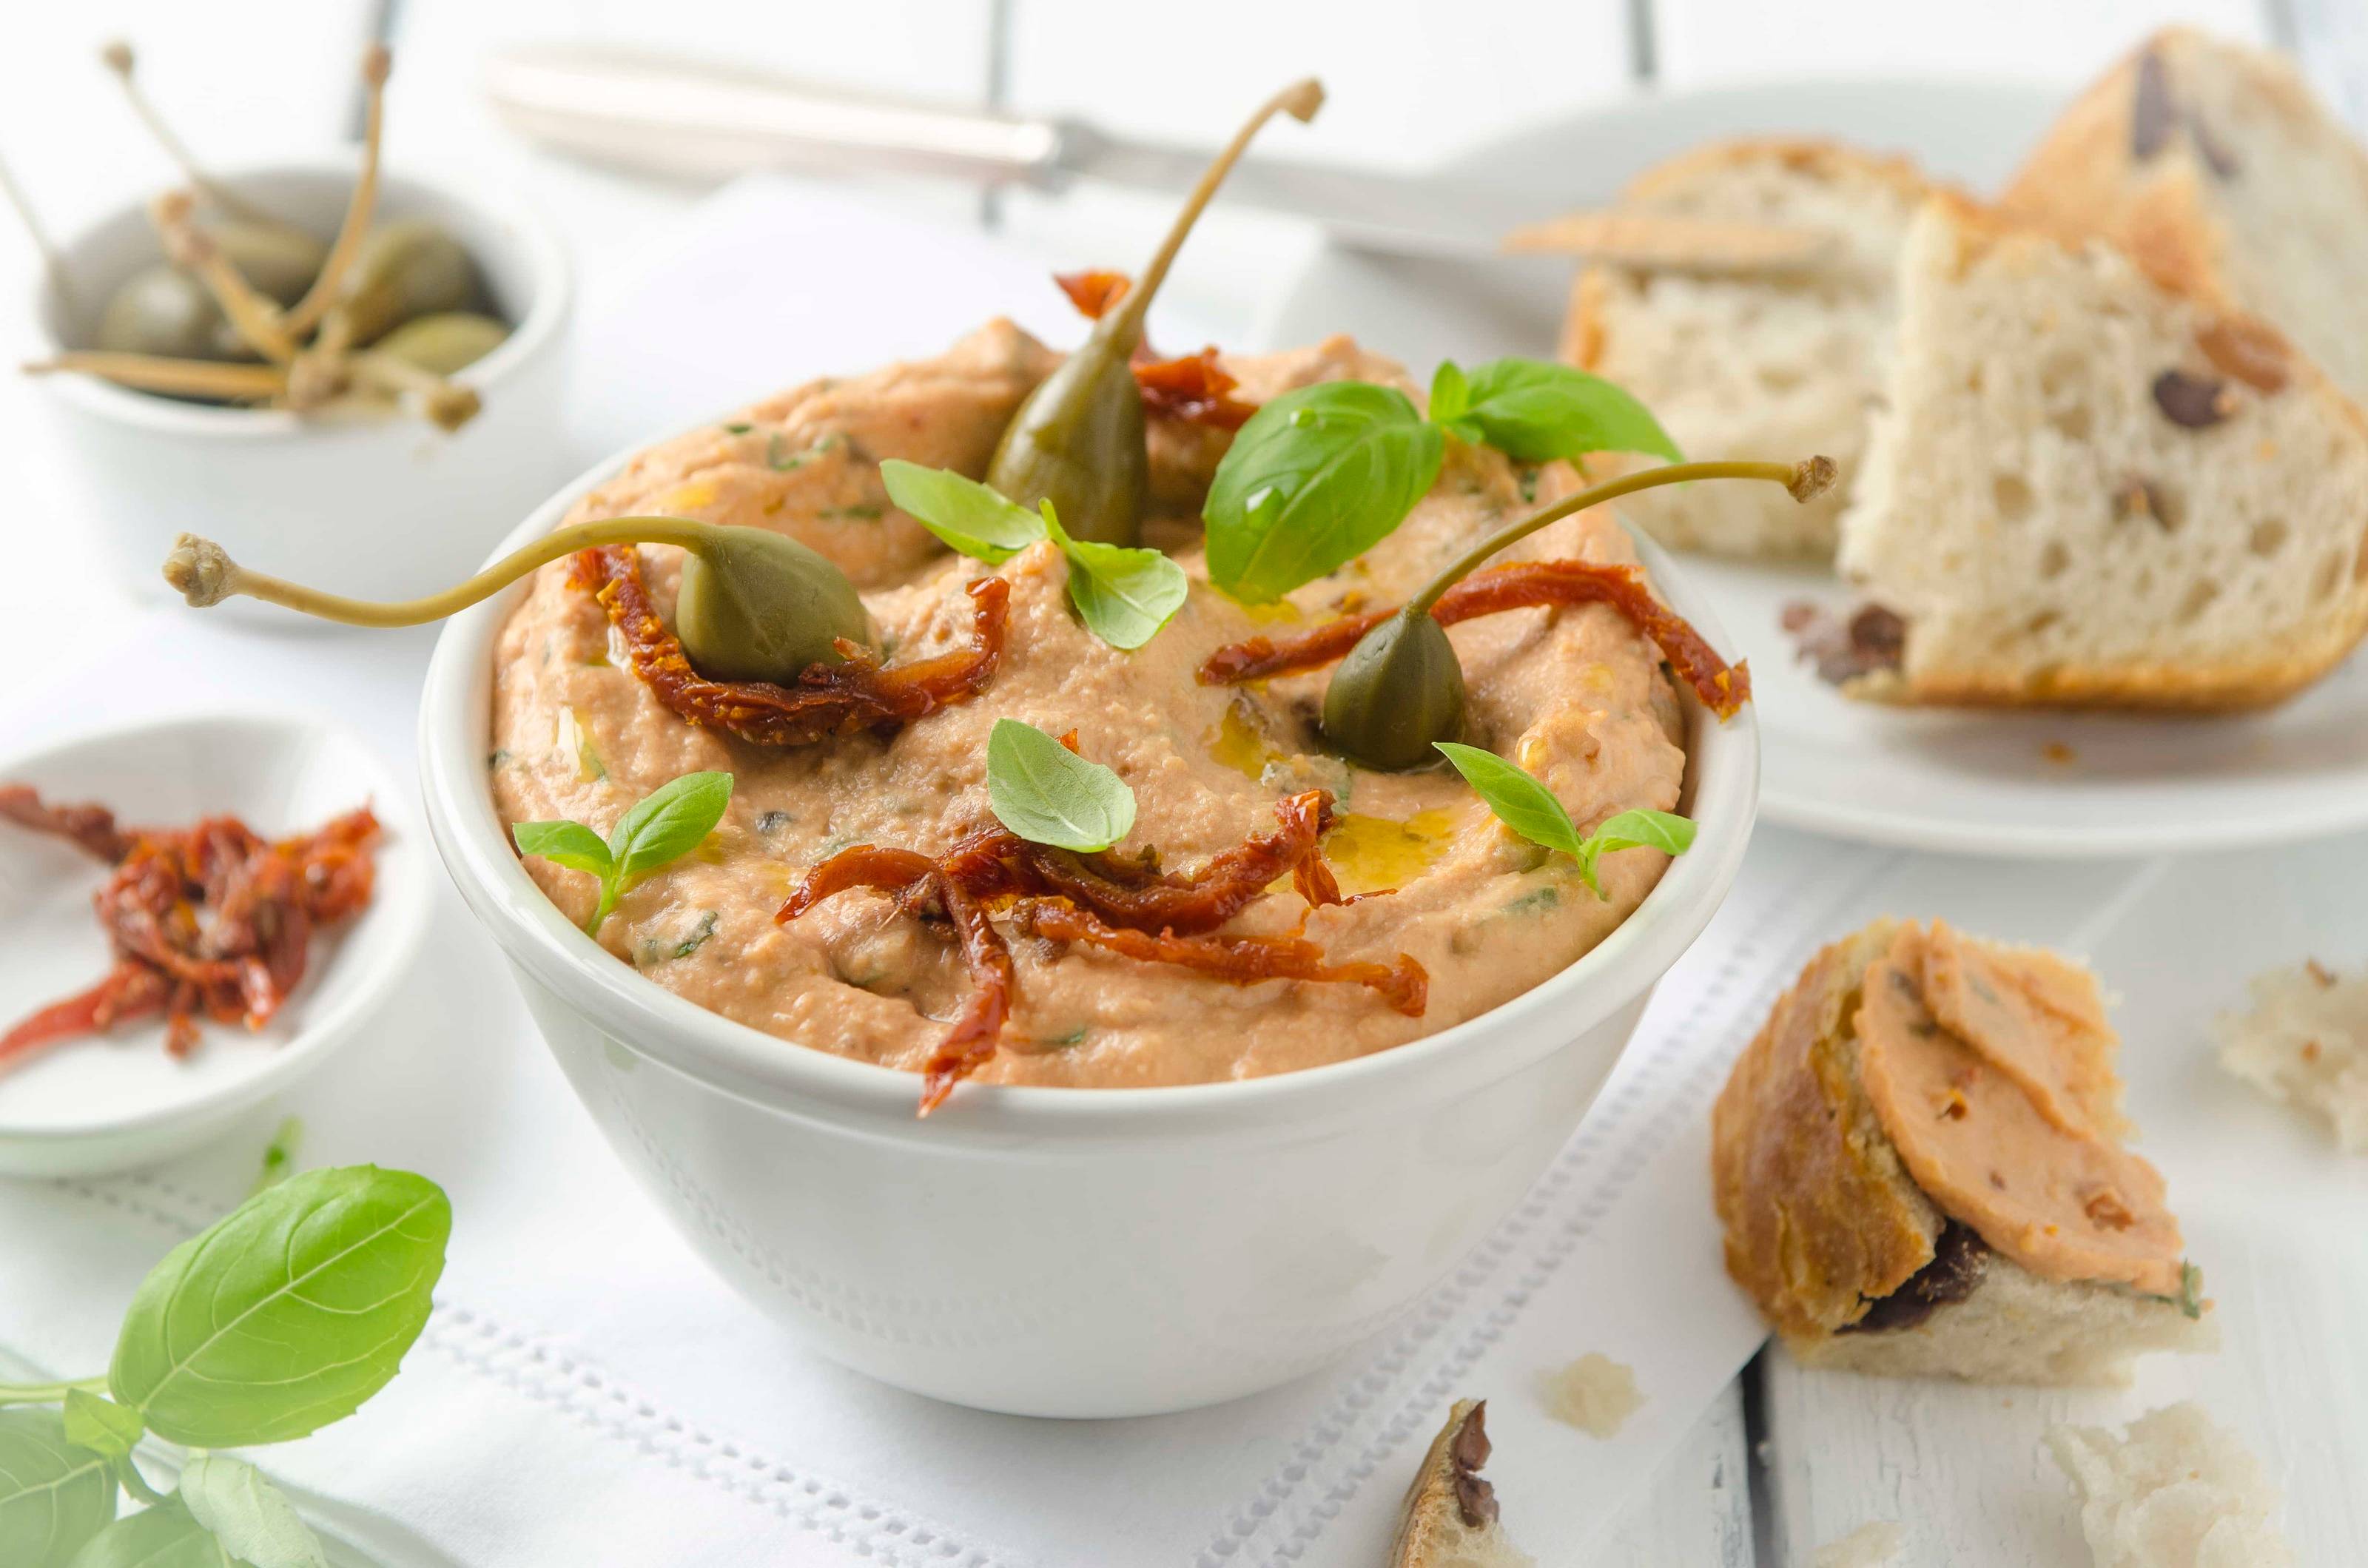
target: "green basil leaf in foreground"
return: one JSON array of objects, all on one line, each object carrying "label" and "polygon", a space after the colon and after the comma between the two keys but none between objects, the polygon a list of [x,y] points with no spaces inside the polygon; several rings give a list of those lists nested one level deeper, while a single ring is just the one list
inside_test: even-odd
[{"label": "green basil leaf in foreground", "polygon": [[251,1465],[225,1455],[209,1454],[192,1460],[182,1471],[177,1494],[192,1517],[216,1538],[223,1551],[256,1568],[330,1568],[321,1544],[287,1497]]},{"label": "green basil leaf in foreground", "polygon": [[1642,402],[1611,381],[1565,365],[1510,357],[1488,362],[1469,373],[1467,402],[1458,412],[1457,423],[1475,426],[1487,444],[1523,462],[1574,458],[1598,450],[1645,453],[1679,462],[1683,459],[1676,445]]},{"label": "green basil leaf in foreground", "polygon": [[1270,601],[1345,564],[1393,532],[1436,480],[1444,452],[1444,436],[1397,390],[1362,382],[1336,381],[1297,389],[1268,402],[1244,425],[1215,473],[1204,509],[1209,574],[1215,586],[1245,602]]},{"label": "green basil leaf in foreground", "polygon": [[52,1409],[0,1409],[0,1562],[11,1568],[67,1568],[83,1547],[115,1517],[118,1490],[108,1458],[69,1442],[62,1415]]},{"label": "green basil leaf in foreground", "polygon": [[1440,362],[1435,372],[1429,397],[1428,416],[1435,423],[1451,428],[1454,427],[1469,405],[1469,382],[1463,370],[1453,360]]},{"label": "green basil leaf in foreground", "polygon": [[1069,563],[1068,593],[1087,627],[1102,641],[1125,652],[1138,649],[1149,641],[1187,601],[1189,580],[1180,565],[1156,549],[1126,547],[1097,541],[1072,540],[1060,527],[1049,499],[1043,505],[1045,525]]},{"label": "green basil leaf in foreground", "polygon": [[1010,502],[991,487],[949,471],[930,468],[902,460],[882,460],[879,470],[891,500],[958,553],[996,565],[1046,537],[1045,527],[1038,515]]},{"label": "green basil leaf in foreground", "polygon": [[696,848],[722,820],[733,792],[733,775],[723,771],[703,771],[680,776],[656,790],[628,810],[613,829],[607,846],[620,884],[626,885]]},{"label": "green basil leaf in foreground", "polygon": [[176,1497],[120,1519],[104,1528],[72,1560],[71,1568],[253,1568],[252,1564],[228,1557],[213,1535],[197,1521]]},{"label": "green basil leaf in foreground", "polygon": [[1483,748],[1449,742],[1433,743],[1502,823],[1531,842],[1579,858],[1583,849],[1581,837],[1563,804],[1542,782],[1517,766]]},{"label": "green basil leaf in foreground", "polygon": [[359,1166],[303,1172],[251,1198],[217,1224],[172,1250],[141,1285],[127,1311],[108,1377],[115,1400],[140,1412],[151,1431],[170,1441],[200,1448],[245,1446],[296,1438],[349,1415],[390,1380],[427,1321],[450,1229],[450,1203],[437,1185],[411,1173]]},{"label": "green basil leaf in foreground", "polygon": [[512,837],[521,856],[537,856],[562,867],[597,876],[607,876],[612,865],[608,845],[591,828],[575,821],[558,820],[513,824]]},{"label": "green basil leaf in foreground", "polygon": [[1695,840],[1695,824],[1679,814],[1643,809],[1622,812],[1606,820],[1593,835],[1581,837],[1564,806],[1541,781],[1513,764],[1484,749],[1451,743],[1433,743],[1505,824],[1531,843],[1572,856],[1585,885],[1602,898],[1596,865],[1603,853],[1650,846],[1673,857],[1685,853]]},{"label": "green basil leaf in foreground", "polygon": [[1136,804],[1132,791],[1112,769],[1080,757],[1046,733],[1019,721],[998,719],[991,730],[986,758],[990,804],[996,815],[1010,832],[1032,842],[1087,852],[1108,848],[1126,835],[1134,822]]},{"label": "green basil leaf in foreground", "polygon": [[67,1441],[112,1460],[129,1453],[145,1430],[139,1413],[76,1388],[66,1394],[62,1414]]}]

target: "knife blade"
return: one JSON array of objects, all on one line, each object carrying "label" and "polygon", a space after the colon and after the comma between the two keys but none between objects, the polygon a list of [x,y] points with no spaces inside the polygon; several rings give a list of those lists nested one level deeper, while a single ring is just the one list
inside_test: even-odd
[{"label": "knife blade", "polygon": [[[757,170],[912,175],[1058,190],[1080,179],[1173,195],[1190,189],[1206,167],[1208,153],[1117,136],[1074,119],[1014,116],[915,102],[796,81],[710,62],[586,46],[537,44],[500,53],[489,62],[485,89],[501,119],[531,141],[603,164],[677,179],[716,181]],[[1501,241],[1519,222],[1544,215],[1537,193],[1493,188],[1471,182],[1255,158],[1237,165],[1220,199],[1315,222],[1344,246],[1390,254],[1464,258],[1501,254]]]}]

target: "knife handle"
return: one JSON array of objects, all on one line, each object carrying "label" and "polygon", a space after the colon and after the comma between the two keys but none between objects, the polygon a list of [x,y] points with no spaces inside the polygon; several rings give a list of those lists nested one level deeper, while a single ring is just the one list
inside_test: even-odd
[{"label": "knife handle", "polygon": [[1083,126],[1054,120],[1002,116],[805,84],[714,64],[587,46],[541,45],[504,51],[488,62],[487,95],[505,122],[528,138],[614,165],[677,177],[720,178],[752,170],[791,167],[840,173],[858,171],[1058,187],[1066,167],[1094,134]]}]

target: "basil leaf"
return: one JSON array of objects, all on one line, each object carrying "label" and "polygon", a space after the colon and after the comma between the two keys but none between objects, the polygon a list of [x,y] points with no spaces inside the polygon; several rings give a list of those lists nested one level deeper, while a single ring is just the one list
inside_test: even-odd
[{"label": "basil leaf", "polygon": [[232,1557],[211,1532],[198,1523],[176,1496],[120,1519],[104,1528],[72,1560],[71,1568],[253,1568],[252,1564]]},{"label": "basil leaf", "polygon": [[128,1455],[145,1429],[138,1413],[77,1388],[67,1392],[62,1412],[64,1432],[69,1442],[110,1459]]},{"label": "basil leaf", "polygon": [[1074,540],[1060,528],[1050,500],[1043,503],[1043,522],[1070,565],[1068,594],[1087,628],[1108,644],[1128,652],[1144,646],[1186,602],[1190,585],[1182,568],[1159,550]]},{"label": "basil leaf", "polygon": [[258,1568],[330,1568],[321,1544],[287,1497],[250,1464],[221,1454],[209,1454],[191,1460],[180,1475],[178,1495],[194,1520],[216,1538],[224,1551]]},{"label": "basil leaf", "polygon": [[253,1568],[252,1564],[230,1559],[211,1532],[199,1524],[177,1497],[117,1520],[96,1535],[71,1562],[71,1568]]},{"label": "basil leaf", "polygon": [[170,1441],[200,1448],[241,1446],[296,1438],[349,1415],[388,1381],[427,1320],[450,1228],[450,1202],[436,1185],[412,1173],[359,1166],[302,1172],[256,1195],[205,1232],[175,1248],[142,1282],[127,1311],[108,1376],[114,1399],[142,1413],[150,1430]]},{"label": "basil leaf", "polygon": [[1452,360],[1441,361],[1435,372],[1429,398],[1429,416],[1434,423],[1452,428],[1469,405],[1469,383],[1461,368]]},{"label": "basil leaf", "polygon": [[1039,515],[1015,505],[986,485],[945,470],[930,468],[892,458],[878,465],[889,497],[953,551],[990,564],[998,564],[1047,536]]},{"label": "basil leaf", "polygon": [[521,855],[538,856],[564,868],[597,876],[606,876],[612,867],[609,847],[590,827],[570,820],[517,823],[512,827],[512,838]]},{"label": "basil leaf", "polygon": [[1253,602],[1272,600],[1343,565],[1393,532],[1435,481],[1444,454],[1444,434],[1419,415],[1409,400],[1392,388],[1338,381],[1294,390],[1267,403],[1244,425],[1215,473],[1204,509],[1210,581],[1234,597]]},{"label": "basil leaf", "polygon": [[1673,857],[1685,853],[1693,844],[1697,826],[1691,819],[1674,813],[1641,809],[1620,812],[1600,824],[1590,839],[1599,853],[1638,847],[1656,848]]},{"label": "basil leaf", "polygon": [[1434,744],[1501,822],[1524,838],[1548,848],[1583,858],[1583,846],[1574,823],[1560,801],[1543,784],[1520,767],[1485,749],[1454,743],[1441,742]]},{"label": "basil leaf", "polygon": [[1531,462],[1574,458],[1594,450],[1638,452],[1682,461],[1680,450],[1642,403],[1614,383],[1565,365],[1510,357],[1483,364],[1469,375],[1467,405],[1458,413],[1461,421],[1477,427],[1486,442],[1519,460]]},{"label": "basil leaf", "polygon": [[10,1568],[66,1568],[83,1546],[114,1518],[117,1504],[117,1486],[108,1458],[71,1443],[59,1413],[45,1409],[0,1409],[0,1559]]},{"label": "basil leaf", "polygon": [[645,796],[626,812],[612,831],[607,846],[620,885],[628,883],[694,850],[721,821],[732,795],[734,778],[725,771],[703,771],[680,776]]},{"label": "basil leaf", "polygon": [[1132,791],[1113,770],[1079,756],[1046,733],[1019,721],[999,718],[991,729],[987,755],[987,778],[991,810],[1009,831],[1029,841],[1086,852],[1108,848],[1126,835],[1134,822],[1136,804]]}]

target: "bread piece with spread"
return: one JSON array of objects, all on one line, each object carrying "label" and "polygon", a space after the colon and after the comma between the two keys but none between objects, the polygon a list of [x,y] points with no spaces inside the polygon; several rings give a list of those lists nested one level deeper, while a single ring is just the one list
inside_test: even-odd
[{"label": "bread piece with spread", "polygon": [[[1896,256],[1908,222],[1929,187],[1910,163],[1826,142],[1750,139],[1712,142],[1644,172],[1622,194],[1621,212],[1781,225],[1827,237],[1812,266],[1718,275],[1597,265],[1583,269],[1574,286],[1560,352],[1565,360],[1627,387],[1652,406],[1684,450],[1776,456],[1799,450],[1830,454],[1849,476],[1864,449],[1868,407],[1879,392],[1894,330]],[[1634,499],[1622,513],[1668,545],[1738,556],[1830,555],[1844,496],[1838,491],[1804,506],[1751,486],[1688,486]]]},{"label": "bread piece with spread", "polygon": [[2339,664],[2368,629],[2368,417],[2271,326],[2200,297],[2163,288],[2103,242],[2062,243],[1949,198],[1934,198],[1918,214],[1902,256],[1900,342],[1887,396],[1841,527],[1840,572],[1866,600],[1840,658],[1813,638],[1821,668],[1852,697],[1911,703],[2237,709],[2277,702]]},{"label": "bread piece with spread", "polygon": [[2274,324],[2355,399],[2368,397],[2368,153],[2314,95],[2298,69],[2280,55],[2177,26],[2153,35],[2094,85],[2065,112],[2000,199],[2009,213],[2076,234],[2111,237],[2157,281],[2257,314]]},{"label": "bread piece with spread", "polygon": [[2091,974],[2051,954],[1973,939],[1940,923],[1878,923],[1819,952],[1739,1060],[1713,1110],[1713,1182],[1728,1269],[1804,1363],[1878,1374],[2044,1384],[2121,1382],[2141,1351],[2210,1348],[2218,1338],[2157,1171],[2125,1148],[2113,1036]]}]

